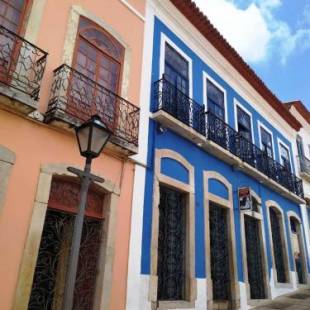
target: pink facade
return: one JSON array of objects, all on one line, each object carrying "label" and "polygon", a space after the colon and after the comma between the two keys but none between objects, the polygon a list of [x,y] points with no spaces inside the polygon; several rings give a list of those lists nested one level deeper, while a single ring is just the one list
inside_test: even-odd
[{"label": "pink facade", "polygon": [[[92,301],[95,309],[109,309],[118,310],[125,309],[127,274],[134,164],[129,156],[138,152],[137,138],[139,113],[138,109],[134,110],[135,119],[127,118],[126,109],[133,109],[139,105],[140,83],[144,23],[141,17],[144,13],[144,0],[121,1],[117,0],[33,0],[24,2],[28,5],[23,12],[23,18],[16,13],[22,19],[20,25],[14,30],[23,38],[48,53],[44,74],[41,82],[39,100],[35,100],[28,92],[33,73],[25,72],[19,68],[22,59],[23,43],[16,43],[8,55],[16,60],[12,69],[0,71],[0,80],[5,80],[0,89],[0,251],[0,309],[27,309],[29,300],[35,299],[34,286],[34,274],[37,269],[37,257],[42,249],[40,244],[47,220],[46,213],[49,208],[51,181],[65,179],[72,183],[76,182],[76,178],[66,172],[66,166],[84,167],[84,159],[80,156],[76,140],[71,126],[80,123],[81,110],[76,114],[72,110],[78,103],[83,104],[85,109],[91,108],[91,114],[98,113],[112,120],[113,139],[109,142],[102,155],[93,161],[92,172],[107,180],[101,185],[97,185],[94,190],[102,195],[102,222],[96,269],[97,277],[95,281]],[[123,50],[123,55],[116,69],[108,48],[104,47],[97,52],[108,65],[103,65],[100,72],[93,76],[87,70],[91,68],[77,52],[77,41],[81,18],[85,18],[90,24],[109,38],[113,44],[119,44]],[[86,77],[84,82],[77,72],[76,76],[70,71],[67,81],[70,87],[65,86],[60,90],[52,89],[56,79],[52,72],[63,63],[79,71],[77,56],[85,67],[83,73]],[[52,297],[55,310],[61,303],[61,271],[58,266],[54,281],[59,292]],[[0,31],[0,59],[4,57],[4,47],[7,37]],[[26,77],[29,85],[21,89],[18,80]],[[93,97],[101,98],[96,105],[88,101]],[[56,105],[52,107],[51,96],[56,95]],[[93,48],[92,38],[85,38],[86,42]],[[0,6],[7,9],[7,2],[0,0]],[[64,191],[59,201],[65,200],[68,193]],[[81,90],[95,91],[91,97]],[[88,62],[92,61],[90,52],[85,54]],[[100,74],[105,75],[103,83],[99,82]],[[113,94],[109,94],[110,85],[114,85]],[[72,86],[73,81],[80,81],[78,85]],[[62,259],[67,259],[64,253]],[[90,106],[85,105],[86,100]]]}]

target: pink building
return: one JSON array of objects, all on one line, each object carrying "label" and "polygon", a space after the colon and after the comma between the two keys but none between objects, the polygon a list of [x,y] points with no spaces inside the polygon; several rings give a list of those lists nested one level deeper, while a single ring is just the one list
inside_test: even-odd
[{"label": "pink building", "polygon": [[82,239],[74,304],[74,309],[125,309],[127,272],[134,163],[130,156],[138,152],[139,102],[144,20],[144,0],[0,0],[0,229],[0,309],[61,309],[73,222],[79,195],[79,179],[67,171],[68,166],[83,167],[85,161],[80,155],[72,128],[97,113],[113,132],[111,139],[101,155],[93,162],[92,169],[93,174],[103,177],[106,182],[92,185],[89,194]]}]

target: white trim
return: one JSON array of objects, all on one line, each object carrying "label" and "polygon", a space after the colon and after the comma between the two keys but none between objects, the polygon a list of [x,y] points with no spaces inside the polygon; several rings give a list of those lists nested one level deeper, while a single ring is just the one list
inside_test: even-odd
[{"label": "white trim", "polygon": [[234,99],[234,121],[235,129],[238,133],[238,127],[237,110],[237,106],[243,110],[244,112],[250,116],[251,125],[251,129],[252,143],[255,144],[254,133],[254,129],[253,122],[252,113],[246,108],[235,98]]},{"label": "white trim", "polygon": [[205,111],[209,110],[208,109],[207,96],[207,80],[208,80],[215,85],[218,89],[224,93],[224,100],[225,118],[225,122],[228,123],[228,119],[227,102],[227,92],[225,88],[223,87],[216,81],[205,71],[203,71],[203,103],[205,107]]},{"label": "white trim", "polygon": [[145,22],[145,17],[126,0],[120,0],[122,4],[123,4],[132,12],[139,18],[144,22]]},{"label": "white trim", "polygon": [[258,127],[259,141],[260,148],[262,151],[262,145],[261,128],[262,128],[268,133],[271,135],[272,145],[273,159],[275,159],[275,152],[274,143],[274,139],[272,131],[265,126],[259,119],[257,122],[258,123]]},{"label": "white trim", "polygon": [[281,145],[288,150],[289,157],[291,169],[292,174],[293,172],[293,165],[291,155],[291,151],[289,146],[285,143],[278,137],[277,138],[278,149],[279,157],[279,161],[282,166],[283,164],[283,162],[281,158]]},{"label": "white trim", "polygon": [[166,42],[183,57],[188,63],[188,67],[189,71],[188,70],[189,86],[189,92],[188,96],[193,99],[193,87],[192,64],[192,59],[185,53],[170,39],[163,33],[161,33],[160,44],[160,63],[159,78],[161,78],[164,73],[165,65],[165,48]]},{"label": "white trim", "polygon": [[246,101],[254,103],[254,107],[258,112],[262,116],[268,113],[271,125],[280,132],[285,132],[291,137],[293,137],[295,130],[288,125],[286,121],[273,109],[270,106],[267,102],[246,80],[212,44],[185,18],[169,0],[148,0],[147,4],[152,4],[155,8],[155,14],[164,24],[192,50],[195,51],[195,54],[200,57],[203,62],[207,65],[223,79]]}]

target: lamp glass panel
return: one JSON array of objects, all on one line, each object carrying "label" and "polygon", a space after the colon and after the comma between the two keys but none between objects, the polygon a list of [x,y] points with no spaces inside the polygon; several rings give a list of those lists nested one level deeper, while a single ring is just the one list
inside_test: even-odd
[{"label": "lamp glass panel", "polygon": [[95,126],[93,126],[92,138],[91,147],[91,151],[96,154],[99,155],[100,152],[103,147],[106,143],[109,138],[110,134],[109,132],[102,128],[99,128]]},{"label": "lamp glass panel", "polygon": [[82,153],[87,151],[88,149],[88,143],[90,136],[89,138],[90,127],[92,126],[87,126],[83,128],[80,128],[77,132],[77,136],[80,148],[80,152]]}]

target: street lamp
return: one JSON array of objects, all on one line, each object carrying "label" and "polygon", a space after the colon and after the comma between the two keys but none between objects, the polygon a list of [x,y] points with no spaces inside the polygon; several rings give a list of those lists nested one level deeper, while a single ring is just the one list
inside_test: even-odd
[{"label": "street lamp", "polygon": [[75,218],[69,259],[64,293],[63,310],[72,310],[73,305],[74,293],[78,263],[80,247],[85,211],[86,207],[88,190],[89,186],[92,181],[100,182],[104,182],[103,179],[91,174],[91,165],[92,159],[98,157],[111,136],[111,132],[105,124],[103,123],[98,115],[94,115],[87,121],[75,129],[81,155],[86,158],[85,166],[83,171],[72,167],[68,167],[69,171],[77,175],[81,179],[80,198],[78,212]]}]

